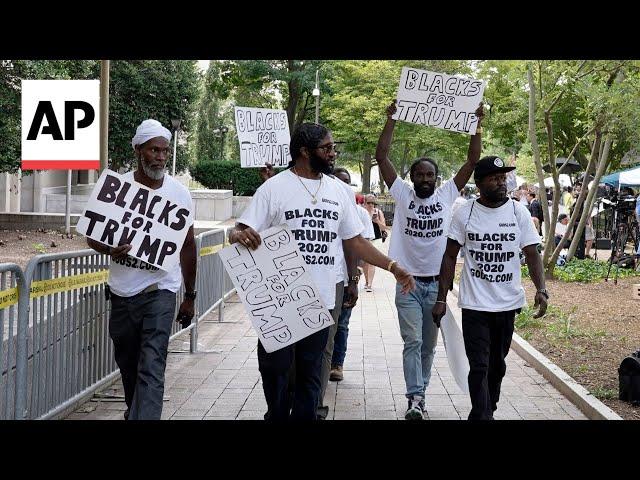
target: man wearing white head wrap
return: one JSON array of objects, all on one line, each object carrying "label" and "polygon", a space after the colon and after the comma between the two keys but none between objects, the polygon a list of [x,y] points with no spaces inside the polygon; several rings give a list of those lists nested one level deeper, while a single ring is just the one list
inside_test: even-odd
[{"label": "man wearing white head wrap", "polygon": [[[111,303],[111,315],[109,321],[109,332],[114,344],[114,356],[121,372],[127,407],[125,419],[161,419],[164,385],[164,377],[169,337],[174,316],[177,292],[184,280],[185,294],[176,321],[180,321],[183,327],[189,325],[194,315],[196,268],[196,250],[192,224],[180,252],[180,262],[172,271],[165,271],[127,255],[133,246],[127,244],[111,247],[87,238],[88,245],[98,252],[109,254],[112,260],[109,267],[109,288]],[[164,174],[166,162],[170,155],[171,133],[156,120],[150,119],[141,122],[131,142],[138,162],[136,171],[125,173],[125,179],[138,182],[155,191],[156,195],[168,199],[179,199],[193,211],[193,204],[189,191],[172,177]]]}]

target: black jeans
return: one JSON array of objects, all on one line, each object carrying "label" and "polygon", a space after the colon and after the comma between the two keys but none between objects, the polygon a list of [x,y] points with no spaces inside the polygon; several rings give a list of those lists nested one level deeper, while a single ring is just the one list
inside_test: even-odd
[{"label": "black jeans", "polygon": [[519,309],[501,312],[488,312],[466,309],[462,309],[462,328],[466,354],[469,361],[470,369],[468,380],[472,408],[468,418],[472,420],[488,420],[493,419],[493,413],[497,408],[497,404],[499,400],[501,383],[506,371],[505,359],[509,351],[514,328],[514,318]]},{"label": "black jeans", "polygon": [[121,373],[125,394],[125,400],[129,411],[128,420],[159,420],[161,416],[164,388],[164,379],[169,338],[172,324],[175,317],[176,294],[168,290],[156,290],[129,297],[111,296],[111,315],[109,321],[109,333],[114,345],[114,356]]},{"label": "black jeans", "polygon": [[[263,388],[268,409],[264,419],[273,422],[281,422],[289,420],[315,420],[321,387],[320,374],[323,354],[328,338],[329,328],[327,327],[291,345],[268,354],[258,340],[258,362],[263,384]],[[295,383],[292,405],[288,389],[290,369],[295,366]]]}]

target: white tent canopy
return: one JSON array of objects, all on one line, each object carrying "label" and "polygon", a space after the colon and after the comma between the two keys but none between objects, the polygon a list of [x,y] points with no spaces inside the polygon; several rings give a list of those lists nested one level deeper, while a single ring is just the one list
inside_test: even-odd
[{"label": "white tent canopy", "polygon": [[640,185],[640,167],[634,169],[628,170],[620,173],[619,178],[619,184],[621,185],[636,186]]},{"label": "white tent canopy", "polygon": [[[561,187],[567,186],[571,186],[571,181],[569,175],[565,174],[560,174],[559,177],[559,182]],[[544,183],[545,187],[553,187],[554,185],[553,179],[552,177],[548,177],[544,179]],[[535,183],[534,186],[538,187],[540,183]]]}]

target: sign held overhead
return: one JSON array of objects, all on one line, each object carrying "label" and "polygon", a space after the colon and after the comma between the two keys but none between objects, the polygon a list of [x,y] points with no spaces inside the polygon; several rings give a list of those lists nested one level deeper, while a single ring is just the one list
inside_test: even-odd
[{"label": "sign held overhead", "polygon": [[242,107],[235,106],[236,129],[239,141],[241,166],[245,168],[255,168],[263,166],[267,162],[276,167],[286,167],[291,159],[289,148],[290,138],[288,119],[286,111],[282,110]]},{"label": "sign held overhead", "polygon": [[403,67],[397,96],[397,112],[392,118],[411,123],[431,126],[451,131],[474,135],[477,127],[477,119],[475,112],[482,100],[485,86],[483,81],[471,79],[407,67]]}]

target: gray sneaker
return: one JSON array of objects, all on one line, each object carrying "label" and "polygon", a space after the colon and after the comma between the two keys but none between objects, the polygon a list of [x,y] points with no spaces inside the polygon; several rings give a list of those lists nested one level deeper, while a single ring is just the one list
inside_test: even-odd
[{"label": "gray sneaker", "polygon": [[405,420],[424,420],[424,415],[423,417],[425,405],[423,396],[415,395],[410,399],[408,399],[408,408],[405,414]]}]

